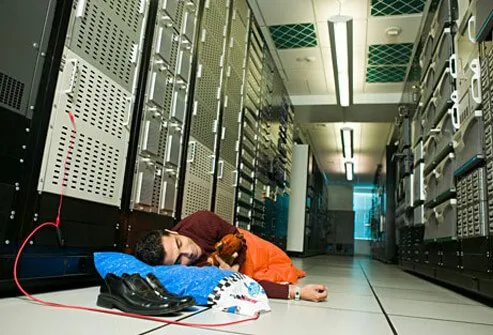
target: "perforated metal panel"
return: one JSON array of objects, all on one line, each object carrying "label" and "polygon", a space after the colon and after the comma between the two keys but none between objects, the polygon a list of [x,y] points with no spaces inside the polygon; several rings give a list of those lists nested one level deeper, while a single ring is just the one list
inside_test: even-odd
[{"label": "perforated metal panel", "polygon": [[235,169],[233,165],[226,162],[222,160],[219,161],[218,172],[217,188],[216,201],[216,205],[215,212],[224,219],[229,222],[233,222],[234,206],[235,191],[234,182],[235,175],[234,173]]},{"label": "perforated metal panel", "polygon": [[199,210],[208,210],[210,209],[212,186],[213,152],[200,143],[195,138],[190,137],[187,161],[187,172],[186,176],[183,203],[182,217],[185,217]]},{"label": "perforated metal panel", "polygon": [[235,9],[235,16],[233,20],[231,22],[231,27],[230,34],[231,38],[235,40],[236,42],[240,44],[244,44],[247,40],[247,28],[246,23],[242,21],[240,16],[237,13],[237,6]]},{"label": "perforated metal panel", "polygon": [[138,52],[138,46],[143,15],[140,1],[127,0],[123,1],[109,0],[86,0],[77,2],[75,10],[75,20],[70,41],[69,48],[91,63],[125,88],[130,91],[134,78]]},{"label": "perforated metal panel", "polygon": [[218,92],[219,87],[220,73],[213,74],[204,67],[202,71],[202,76],[196,80],[195,93],[196,105],[194,114],[192,118],[191,135],[212,151],[214,147],[214,136],[213,129],[214,121],[217,120],[219,99]]},{"label": "perforated metal panel", "polygon": [[247,1],[245,0],[236,0],[235,3],[236,10],[235,13],[243,22],[245,25],[246,27],[249,18],[250,12]]},{"label": "perforated metal panel", "polygon": [[0,105],[6,106],[8,108],[20,112],[21,106],[24,90],[25,84],[1,72],[0,73]]},{"label": "perforated metal panel", "polygon": [[219,45],[225,36],[224,33],[224,28],[226,24],[228,17],[228,11],[225,0],[218,0],[216,1],[208,1],[209,7],[206,7],[203,14],[202,23],[206,31],[206,35],[207,43],[214,43],[214,39],[218,44],[215,46]]},{"label": "perforated metal panel", "polygon": [[49,132],[47,138],[40,177],[39,190],[44,192],[59,193],[63,171],[63,161],[70,139],[71,125],[66,112],[72,112],[75,116],[77,131],[76,140],[68,170],[67,188],[65,194],[71,197],[112,205],[119,206],[128,140],[128,132],[123,126],[128,120],[131,105],[130,94],[110,78],[85,61],[81,59],[69,50],[65,48],[60,76],[57,85]]},{"label": "perforated metal panel", "polygon": [[140,28],[142,17],[138,14],[141,10],[142,1],[128,0],[102,0],[122,21],[126,23],[129,28],[136,34],[138,33]]}]

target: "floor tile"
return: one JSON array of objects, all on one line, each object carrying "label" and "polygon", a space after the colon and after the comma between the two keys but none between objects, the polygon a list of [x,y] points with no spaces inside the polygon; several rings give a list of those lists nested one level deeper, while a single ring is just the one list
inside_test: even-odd
[{"label": "floor tile", "polygon": [[[36,334],[44,335],[69,334],[73,335],[84,334],[98,334],[103,332],[107,334],[137,334],[161,325],[161,322],[119,316],[93,312],[51,307],[34,302],[23,297],[0,299],[0,309],[2,333],[19,335]],[[97,308],[96,299],[99,289],[98,287],[84,289],[53,292],[34,296],[50,302]],[[175,320],[189,314],[193,314],[204,309],[203,307],[194,307],[193,311],[180,313],[176,316],[166,316],[166,319]],[[70,320],[70,330],[63,326],[62,320]]]},{"label": "floor tile", "polygon": [[434,335],[462,335],[466,334],[477,335],[488,335],[493,334],[493,326],[478,324],[455,322],[439,320],[420,319],[418,318],[400,317],[392,316],[391,320],[399,335],[433,334]]},{"label": "floor tile", "polygon": [[[316,335],[321,334],[325,335],[329,333],[336,334],[392,334],[391,330],[387,323],[383,314],[367,313],[354,311],[346,311],[323,308],[306,307],[293,304],[271,304],[272,311],[261,316],[258,320],[232,326],[214,328],[224,332],[231,332],[238,334],[273,335],[271,334],[296,335],[305,334]],[[226,322],[240,319],[243,317],[237,315],[229,314],[211,309],[187,319],[187,321],[194,322]],[[168,329],[176,327],[181,329],[185,335],[185,327],[173,326],[168,326],[163,329],[151,333],[152,335],[159,334],[168,334]]]},{"label": "floor tile", "polygon": [[309,274],[304,278],[300,279],[298,282],[299,285],[310,284],[321,284],[326,285],[330,291],[330,287],[338,285],[354,287],[360,286],[364,288],[370,289],[368,282],[364,279],[353,278],[341,276],[337,277],[333,276],[313,275]]},{"label": "floor tile", "polygon": [[459,321],[478,323],[493,324],[493,308],[479,305],[465,305],[413,300],[401,299],[386,297],[380,297],[380,300],[387,314],[392,315],[418,317],[444,320]]},{"label": "floor tile", "polygon": [[433,292],[437,290],[445,290],[444,288],[427,281],[419,279],[402,279],[396,278],[398,279],[373,280],[370,280],[371,285],[375,288],[376,287],[391,288],[400,289],[417,290],[428,291]]},{"label": "floor tile", "polygon": [[432,292],[428,291],[417,290],[407,289],[402,289],[382,287],[375,287],[375,292],[379,298],[386,297],[403,299],[410,300],[437,302],[456,304],[477,305],[482,305],[476,301],[463,296],[452,291],[446,290],[436,290]]},{"label": "floor tile", "polygon": [[329,292],[328,297],[326,301],[316,303],[312,302],[304,301],[298,301],[298,302],[287,300],[271,300],[272,302],[279,303],[292,304],[304,306],[308,307],[327,308],[349,310],[353,310],[367,312],[373,312],[380,313],[381,310],[374,296],[368,295],[357,295],[350,293]]},{"label": "floor tile", "polygon": [[157,330],[151,330],[147,332],[138,335],[153,335],[157,334],[174,335],[229,335],[233,334],[238,335],[255,335],[250,333],[227,332],[222,331],[218,329],[212,329],[192,327],[176,326],[167,326]]}]

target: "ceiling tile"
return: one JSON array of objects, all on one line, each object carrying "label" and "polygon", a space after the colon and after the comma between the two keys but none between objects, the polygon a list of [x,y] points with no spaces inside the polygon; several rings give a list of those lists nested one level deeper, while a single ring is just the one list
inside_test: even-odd
[{"label": "ceiling tile", "polygon": [[365,19],[359,19],[357,20],[353,20],[353,47],[364,46],[366,46],[367,40],[367,27],[368,21]]},{"label": "ceiling tile", "polygon": [[313,23],[304,23],[300,24],[289,24],[285,25],[269,26],[269,30],[276,46],[276,48],[281,49],[290,49],[297,48],[314,47],[318,45],[314,25]]},{"label": "ceiling tile", "polygon": [[334,73],[333,69],[331,52],[330,48],[322,48],[322,53],[324,61],[325,67],[325,72],[327,87],[329,93],[336,93],[335,86]]},{"label": "ceiling tile", "polygon": [[420,13],[424,10],[425,0],[371,0],[371,16],[387,16],[394,15],[411,14]]},{"label": "ceiling tile", "polygon": [[316,28],[319,44],[322,47],[330,47],[330,39],[328,29],[328,23],[325,21],[320,21],[316,22]]},{"label": "ceiling tile", "polygon": [[[369,18],[368,25],[367,40],[368,44],[377,44],[400,43],[414,43],[416,40],[417,34],[421,21],[422,15],[416,14],[412,15],[400,16],[373,17]],[[386,32],[387,29],[393,27],[401,29],[399,36],[389,36]]]},{"label": "ceiling tile", "polygon": [[263,17],[267,26],[276,25],[298,23],[315,22],[312,0],[257,0],[258,5],[260,8]]},{"label": "ceiling tile", "polygon": [[368,66],[367,70],[366,81],[370,83],[380,82],[384,83],[395,82],[400,82],[404,80],[405,74],[408,66],[386,66],[382,67],[376,66]]},{"label": "ceiling tile", "polygon": [[[319,69],[286,69],[286,73],[289,80],[286,83],[288,90],[289,94],[326,94],[328,93],[325,81],[325,77],[323,72]],[[297,93],[300,91],[305,91],[302,93]]]},{"label": "ceiling tile", "polygon": [[[351,16],[355,19],[365,19],[368,17],[369,9],[369,0],[347,0],[342,2],[341,9],[340,11],[341,15],[347,15]],[[339,5],[338,1],[334,0],[319,0],[315,1],[314,0],[315,10],[316,21],[322,21],[326,22],[329,17],[339,14]]]},{"label": "ceiling tile", "polygon": [[278,50],[278,53],[281,60],[282,64],[285,69],[323,69],[324,67],[322,55],[321,50],[318,46],[313,48],[308,48],[290,49]]},{"label": "ceiling tile", "polygon": [[306,81],[286,81],[285,83],[288,94],[293,95],[299,95],[310,94],[308,86]]},{"label": "ceiling tile", "polygon": [[369,45],[368,60],[368,66],[381,65],[407,65],[409,62],[411,54],[413,47],[413,43],[407,43],[403,44],[385,44]]},{"label": "ceiling tile", "polygon": [[366,59],[367,54],[366,53],[366,47],[354,47],[353,50],[353,92],[358,93],[363,93],[366,74],[366,63],[367,63]]}]

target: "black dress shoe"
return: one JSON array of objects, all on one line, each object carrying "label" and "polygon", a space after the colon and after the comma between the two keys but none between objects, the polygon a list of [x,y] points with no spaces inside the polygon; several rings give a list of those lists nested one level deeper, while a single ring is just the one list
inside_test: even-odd
[{"label": "black dress shoe", "polygon": [[125,312],[152,316],[170,314],[180,311],[185,308],[178,303],[164,300],[146,285],[146,283],[139,275],[140,281],[136,278],[131,278],[128,276],[124,278],[111,274],[107,274],[103,284],[101,285],[100,292],[97,299],[97,305],[106,308],[111,308],[115,307]]},{"label": "black dress shoe", "polygon": [[155,291],[164,299],[171,301],[175,301],[180,303],[186,305],[186,307],[190,307],[196,304],[196,302],[192,296],[180,296],[172,293],[167,290],[158,279],[154,274],[150,273],[146,276],[145,280],[150,287]]}]

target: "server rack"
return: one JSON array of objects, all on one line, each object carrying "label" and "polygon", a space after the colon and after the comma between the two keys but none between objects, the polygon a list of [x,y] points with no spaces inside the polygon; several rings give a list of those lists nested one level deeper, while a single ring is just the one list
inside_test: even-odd
[{"label": "server rack", "polygon": [[238,170],[238,156],[244,93],[245,68],[248,40],[248,33],[250,21],[250,12],[246,0],[237,0],[233,2],[231,22],[227,49],[226,68],[222,119],[221,126],[221,133],[218,157],[217,189],[215,195],[215,212],[228,222],[233,223],[234,221],[236,184],[239,176]]},{"label": "server rack", "polygon": [[[491,113],[489,75],[489,57],[492,41],[476,41],[475,34],[476,1],[469,2],[449,0],[431,1],[423,18],[423,28],[414,55],[415,63],[419,64],[418,75],[414,79],[408,75],[405,96],[413,97],[402,102],[410,111],[412,141],[413,148],[414,190],[404,189],[404,194],[413,193],[412,219],[400,225],[400,264],[404,268],[486,296],[493,296],[493,270],[489,203],[492,195],[488,191],[490,178],[491,134]],[[400,141],[405,141],[404,136],[398,136]],[[421,91],[417,92],[413,88],[420,87]]]},{"label": "server rack", "polygon": [[191,127],[188,148],[189,155],[187,162],[184,190],[183,205],[181,216],[185,217],[198,210],[213,210],[215,206],[213,202],[213,189],[217,172],[217,151],[221,134],[220,127],[221,107],[224,99],[223,94],[223,86],[225,71],[225,59],[227,47],[227,32],[230,24],[229,1],[218,1],[212,2],[206,1],[199,33],[200,39],[197,52],[198,62],[198,70],[195,86],[193,112],[190,127]]}]

